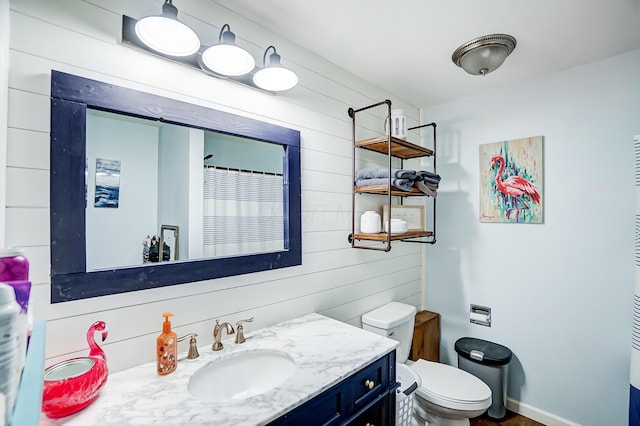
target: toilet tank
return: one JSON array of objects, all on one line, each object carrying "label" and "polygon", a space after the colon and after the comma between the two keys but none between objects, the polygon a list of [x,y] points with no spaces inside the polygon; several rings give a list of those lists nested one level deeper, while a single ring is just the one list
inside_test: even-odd
[{"label": "toilet tank", "polygon": [[409,353],[412,341],[416,309],[414,306],[398,302],[391,302],[363,315],[362,318],[362,328],[380,335],[390,338],[399,342],[399,346],[396,350],[396,361],[403,364],[408,358]]}]

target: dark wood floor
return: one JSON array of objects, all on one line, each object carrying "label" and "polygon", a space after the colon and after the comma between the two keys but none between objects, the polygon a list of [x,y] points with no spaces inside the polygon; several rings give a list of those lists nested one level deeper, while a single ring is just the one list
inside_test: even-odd
[{"label": "dark wood floor", "polygon": [[470,422],[471,426],[544,426],[543,424],[535,421],[528,418],[512,412],[508,411],[505,419],[500,422],[493,421],[485,415],[471,420]]}]

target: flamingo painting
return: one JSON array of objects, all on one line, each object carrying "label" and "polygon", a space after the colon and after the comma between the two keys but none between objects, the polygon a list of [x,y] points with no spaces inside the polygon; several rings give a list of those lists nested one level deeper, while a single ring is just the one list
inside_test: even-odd
[{"label": "flamingo painting", "polygon": [[544,186],[542,169],[543,163],[543,136],[524,138],[479,145],[480,185],[480,221],[498,223],[543,223],[543,200]]},{"label": "flamingo painting", "polygon": [[90,350],[89,356],[69,359],[49,367],[45,371],[44,378],[43,401],[42,410],[49,418],[58,418],[70,415],[81,410],[90,404],[98,397],[100,390],[107,381],[108,371],[105,353],[95,341],[94,333],[100,333],[103,342],[109,334],[104,321],[97,321],[91,325],[86,335]]},{"label": "flamingo painting", "polygon": [[499,169],[496,174],[495,183],[497,190],[504,195],[507,201],[507,206],[505,212],[507,219],[511,219],[511,213],[516,212],[515,221],[518,222],[521,210],[529,210],[529,206],[528,202],[540,203],[541,197],[537,187],[528,180],[520,176],[512,175],[504,179],[502,177],[505,167],[505,159],[501,156],[494,156],[491,160],[491,169],[495,168],[497,164]]}]

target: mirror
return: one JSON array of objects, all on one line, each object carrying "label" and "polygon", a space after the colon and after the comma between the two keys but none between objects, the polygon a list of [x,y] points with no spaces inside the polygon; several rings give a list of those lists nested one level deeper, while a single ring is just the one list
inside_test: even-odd
[{"label": "mirror", "polygon": [[[300,163],[300,135],[298,131],[188,103],[59,72],[53,70],[51,84],[51,299],[53,303],[293,266],[301,264]],[[223,207],[212,193],[231,193],[249,213],[239,212],[239,206]],[[253,241],[267,229],[272,233]]]},{"label": "mirror", "polygon": [[[138,265],[150,262],[187,260],[284,250],[283,229],[284,182],[283,177],[284,150],[281,145],[156,121],[106,112],[88,108],[86,132],[87,180],[86,227],[86,271]],[[183,231],[177,247],[161,241],[162,226],[174,226]],[[163,257],[158,256],[158,247],[163,247]]]}]

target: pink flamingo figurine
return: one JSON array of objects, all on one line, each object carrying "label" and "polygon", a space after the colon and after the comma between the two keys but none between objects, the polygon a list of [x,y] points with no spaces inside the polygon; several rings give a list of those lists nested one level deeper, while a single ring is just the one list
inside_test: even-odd
[{"label": "pink flamingo figurine", "polygon": [[95,332],[101,332],[102,342],[106,339],[108,332],[105,322],[97,321],[90,326],[86,336],[90,349],[89,356],[69,359],[49,367],[45,370],[42,411],[50,418],[60,418],[78,412],[90,404],[98,397],[100,390],[107,380],[108,372],[105,354],[96,342],[94,336]]},{"label": "pink flamingo figurine", "polygon": [[[513,198],[513,203],[514,207],[511,207],[506,210],[506,217],[510,220],[511,211],[516,210],[516,222],[518,222],[519,213],[521,209],[529,210],[529,205],[525,202],[524,197],[528,196],[534,203],[539,203],[541,198],[536,186],[521,176],[510,176],[502,181],[502,176],[505,166],[505,159],[501,156],[494,156],[491,161],[491,168],[494,168],[496,164],[499,164],[499,170],[496,175],[495,180],[496,185],[499,191],[508,197]],[[518,206],[518,202],[520,202],[521,207]]]}]

